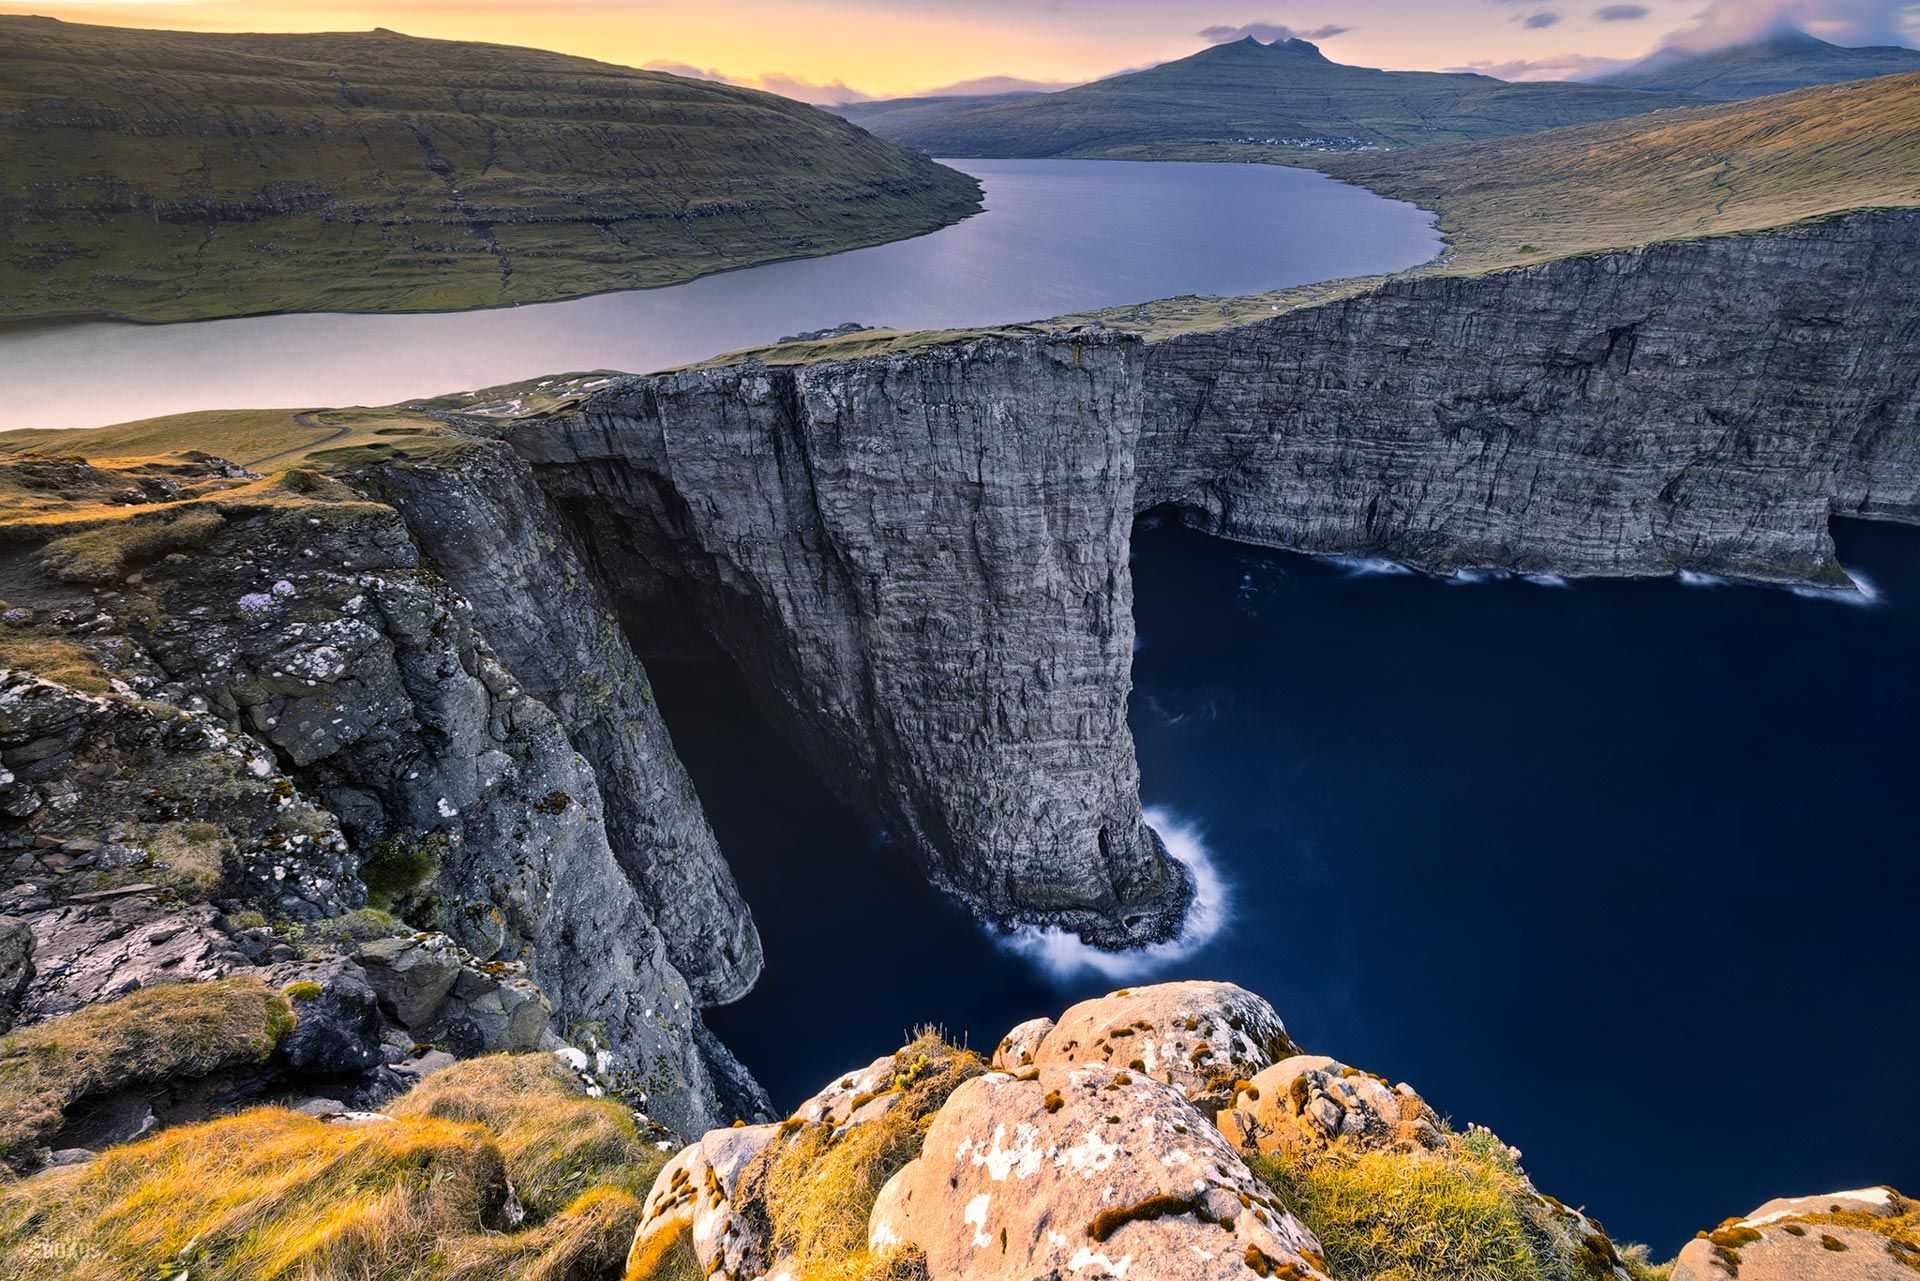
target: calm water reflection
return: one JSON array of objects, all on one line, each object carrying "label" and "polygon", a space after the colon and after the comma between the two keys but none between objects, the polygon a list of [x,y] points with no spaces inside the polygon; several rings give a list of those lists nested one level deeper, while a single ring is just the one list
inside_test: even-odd
[{"label": "calm water reflection", "polygon": [[0,428],[89,426],[193,409],[381,404],[570,370],[653,370],[850,321],[891,327],[942,328],[1030,320],[1079,310],[1190,293],[1228,295],[1415,266],[1440,249],[1429,214],[1304,170],[1260,165],[971,160],[951,163],[983,179],[987,212],[930,235],[869,249],[730,272],[668,288],[495,310],[423,315],[304,314],[158,326],[98,323],[0,332]]}]

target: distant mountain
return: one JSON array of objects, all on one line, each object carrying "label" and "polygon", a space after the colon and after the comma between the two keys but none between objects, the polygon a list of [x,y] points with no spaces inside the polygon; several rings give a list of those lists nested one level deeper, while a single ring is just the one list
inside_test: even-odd
[{"label": "distant mountain", "polygon": [[1252,37],[1215,46],[1179,60],[1048,94],[1005,95],[989,99],[927,98],[858,104],[842,110],[877,134],[942,156],[1082,156],[1151,154],[1155,149],[1235,142],[1276,145],[1294,142],[1330,150],[1408,146],[1502,136],[1623,116],[1699,101],[1682,95],[1587,84],[1509,83],[1475,74],[1384,71],[1332,63],[1312,43],[1295,39],[1263,44]]},{"label": "distant mountain", "polygon": [[1717,100],[1747,99],[1819,84],[1859,80],[1920,70],[1920,51],[1896,46],[1848,47],[1832,44],[1796,30],[1785,30],[1758,41],[1707,52],[1666,49],[1627,69],[1594,79],[1591,83],[1619,88],[1686,93]]},{"label": "distant mountain", "polygon": [[391,31],[302,35],[238,35],[126,30],[27,17],[0,17],[0,321],[86,314],[164,321],[287,310],[420,310],[502,305],[664,283],[771,259],[830,252],[932,231],[979,208],[974,180],[883,142],[830,113],[767,93],[518,47],[411,38]]},{"label": "distant mountain", "polygon": [[919,98],[1004,96],[1012,95],[1055,92],[1072,86],[1075,82],[1055,82],[1037,81],[1008,76],[988,76],[959,82],[927,90],[915,96]]}]

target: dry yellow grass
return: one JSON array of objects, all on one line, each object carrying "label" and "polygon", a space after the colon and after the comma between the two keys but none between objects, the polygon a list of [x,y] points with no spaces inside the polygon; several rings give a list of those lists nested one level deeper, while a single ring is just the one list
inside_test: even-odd
[{"label": "dry yellow grass", "polygon": [[1756,230],[1853,209],[1920,205],[1920,73],[1825,86],[1750,101],[1679,110],[1483,143],[1326,159],[1320,167],[1337,176],[1437,211],[1454,250],[1438,271],[1472,273],[1582,253],[1636,246],[1658,241]]},{"label": "dry yellow grass", "polygon": [[[52,576],[68,583],[108,586],[125,576],[134,565],[172,553],[196,550],[211,541],[225,527],[225,520],[216,510],[196,503],[165,507],[158,510],[114,509],[116,516],[101,521],[95,527],[54,539],[41,551],[40,564]],[[122,518],[116,515],[122,510],[132,513]]]},{"label": "dry yellow grass", "polygon": [[935,1114],[959,1085],[987,1069],[974,1053],[947,1045],[934,1036],[926,1034],[896,1054],[893,1089],[901,1096],[881,1117],[850,1128],[838,1140],[826,1124],[801,1127],[768,1149],[744,1178],[744,1183],[762,1198],[770,1221],[770,1245],[775,1256],[789,1264],[797,1281],[862,1281],[912,1273],[913,1260],[872,1257],[867,1250],[868,1220],[880,1190],[891,1177],[918,1154]]},{"label": "dry yellow grass", "polygon": [[120,1281],[128,1277],[173,1276],[259,1281],[299,1278],[389,1278],[432,1275],[423,1266],[440,1239],[497,1224],[506,1204],[507,1185],[501,1156],[482,1127],[432,1120],[340,1128],[282,1109],[257,1109],[205,1124],[164,1131],[153,1139],[109,1151],[95,1162],[36,1175],[0,1192],[0,1258],[8,1275],[26,1281]]},{"label": "dry yellow grass", "polygon": [[592,1278],[619,1278],[641,1217],[641,1203],[630,1193],[614,1187],[599,1187],[586,1192],[544,1224],[515,1234],[473,1234],[455,1241],[446,1249],[445,1281],[588,1281]]},{"label": "dry yellow grass", "polygon": [[130,1084],[207,1075],[217,1070],[265,1061],[294,1022],[286,1001],[252,978],[153,987],[0,1037],[0,1158],[12,1163],[59,1130],[63,1108],[88,1095]]},{"label": "dry yellow grass", "polygon": [[126,467],[190,451],[213,455],[251,470],[264,471],[306,465],[327,451],[385,446],[396,450],[446,433],[445,427],[431,418],[393,409],[319,409],[307,411],[271,410],[202,411],[164,416],[97,428],[73,430],[28,429],[0,432],[0,456],[78,456],[100,465]]},{"label": "dry yellow grass", "polygon": [[43,678],[86,692],[100,694],[108,692],[110,675],[93,652],[81,644],[66,638],[8,629],[0,631],[0,668],[27,670]]},{"label": "dry yellow grass", "polygon": [[1451,1153],[1359,1151],[1342,1150],[1282,1159],[1256,1158],[1252,1165],[1320,1240],[1333,1275],[1357,1281],[1391,1277],[1401,1281],[1546,1281],[1560,1274],[1540,1253],[1521,1207],[1524,1191],[1520,1178],[1494,1164]]},{"label": "dry yellow grass", "polygon": [[520,1200],[537,1219],[561,1210],[595,1187],[607,1187],[642,1197],[669,1156],[641,1137],[629,1112],[615,1101],[587,1098],[550,1055],[500,1055],[472,1059],[427,1079],[389,1109],[396,1118],[430,1118],[480,1124],[495,1136]]},{"label": "dry yellow grass", "polygon": [[[197,1281],[614,1281],[622,1272],[641,1208],[632,1189],[649,1184],[666,1157],[638,1139],[621,1104],[586,1098],[547,1055],[474,1059],[437,1074],[389,1107],[390,1120],[355,1126],[328,1125],[282,1108],[258,1108],[209,1123],[173,1128],[78,1167],[53,1170],[0,1187],[0,1275],[27,1281],[105,1281],[184,1274]],[[514,1197],[526,1211],[516,1222]]]}]

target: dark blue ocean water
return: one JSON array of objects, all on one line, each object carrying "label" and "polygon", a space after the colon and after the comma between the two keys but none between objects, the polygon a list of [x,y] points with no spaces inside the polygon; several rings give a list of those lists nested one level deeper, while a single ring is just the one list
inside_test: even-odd
[{"label": "dark blue ocean water", "polygon": [[[1413,1084],[1455,1121],[1482,1121],[1521,1149],[1538,1184],[1660,1252],[1770,1196],[1886,1183],[1920,1189],[1920,1121],[1909,1105],[1920,1043],[1916,750],[1920,691],[1920,530],[1842,525],[1841,557],[1881,592],[1871,608],[1760,588],[1651,582],[1457,584],[1234,546],[1173,527],[1141,529],[1133,561],[1139,641],[1132,708],[1146,799],[1169,827],[1197,834],[1225,886],[1228,921],[1210,942],[1147,977],[1230,978],[1270,998],[1302,1044]],[[663,673],[666,711],[700,702],[674,729],[759,921],[770,963],[759,990],[709,1020],[784,1105],[896,1044],[914,1022],[938,1022],[986,1047],[1014,1022],[1118,985],[1110,976],[1045,968],[993,941],[930,892],[869,822],[832,802],[714,671]]]}]

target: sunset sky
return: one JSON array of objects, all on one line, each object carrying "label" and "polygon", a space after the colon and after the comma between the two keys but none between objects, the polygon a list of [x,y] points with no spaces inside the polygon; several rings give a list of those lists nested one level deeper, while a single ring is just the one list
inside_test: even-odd
[{"label": "sunset sky", "polygon": [[1509,78],[1566,77],[1646,54],[1669,40],[1722,43],[1778,20],[1789,20],[1839,43],[1913,43],[1920,32],[1920,4],[1910,0],[1311,0],[1277,4],[1154,0],[397,0],[270,0],[258,4],[217,0],[36,0],[0,2],[0,12],[48,14],[73,21],[196,30],[362,30],[381,25],[411,34],[532,45],[626,64],[697,70],[817,101],[901,95],[978,77],[1013,76],[1048,82],[1075,82],[1176,57],[1250,29],[1264,39],[1290,31],[1315,39],[1336,60],[1392,68],[1476,68]]}]

